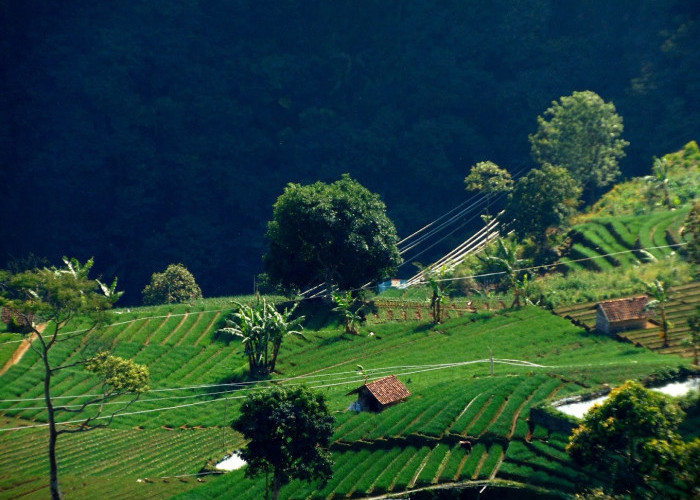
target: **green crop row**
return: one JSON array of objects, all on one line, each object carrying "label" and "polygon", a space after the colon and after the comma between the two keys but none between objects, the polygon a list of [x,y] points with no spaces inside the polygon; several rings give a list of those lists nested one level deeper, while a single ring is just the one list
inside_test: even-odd
[{"label": "green crop row", "polygon": [[167,322],[163,324],[162,328],[155,332],[150,341],[151,344],[169,345],[175,345],[177,340],[186,334],[192,326],[201,315],[206,313],[187,313],[183,316],[176,316],[169,318]]},{"label": "green crop row", "polygon": [[548,380],[548,376],[541,376],[523,377],[522,381],[511,393],[507,398],[506,402],[500,414],[488,429],[489,432],[502,437],[510,437],[511,431],[514,425],[517,412],[521,410],[536,389]]},{"label": "green crop row", "polygon": [[399,491],[409,487],[412,483],[418,469],[431,451],[431,448],[427,446],[421,446],[416,452],[406,463],[404,467],[395,478],[392,485],[391,484],[390,489]]},{"label": "green crop row", "polygon": [[182,377],[181,382],[185,384],[191,384],[205,382],[217,382],[223,379],[231,373],[236,364],[236,358],[240,364],[244,362],[234,354],[230,348],[213,345],[204,349],[195,357],[199,358],[199,364],[192,367],[190,371]]},{"label": "green crop row", "polygon": [[[128,342],[148,323],[152,321],[150,318],[141,318],[139,319],[135,319],[127,323],[126,327],[119,332],[117,337],[120,342]],[[107,329],[107,333],[111,333],[111,329]]]},{"label": "green crop row", "polygon": [[214,333],[219,326],[222,316],[223,316],[221,312],[215,312],[202,315],[201,321],[182,338],[178,344],[187,344],[189,343],[196,346],[208,346],[211,344],[214,337]]},{"label": "green crop row", "polygon": [[637,238],[637,234],[631,232],[629,226],[625,224],[618,218],[606,218],[599,220],[611,234],[621,245],[629,249],[634,248]]},{"label": "green crop row", "polygon": [[540,470],[536,470],[532,467],[527,466],[510,462],[504,462],[499,469],[499,477],[505,479],[531,484],[543,486],[549,488],[555,488],[570,492],[575,490],[575,485],[571,482],[555,476],[550,476],[545,472]]},{"label": "green crop row", "polygon": [[569,257],[582,263],[585,267],[599,271],[611,270],[613,266],[602,254],[602,253],[593,248],[587,246],[581,243],[575,243],[571,248],[569,252]]},{"label": "green crop row", "polygon": [[465,459],[466,455],[466,450],[460,445],[453,446],[441,471],[437,482],[450,482],[456,480],[460,471],[460,467]]},{"label": "green crop row", "polygon": [[165,317],[158,317],[149,319],[137,330],[128,338],[124,338],[118,339],[122,342],[144,345],[157,342],[153,342],[153,338],[160,332],[167,331],[166,326],[170,320],[173,324],[177,324],[181,318],[167,316]]},{"label": "green crop row", "polygon": [[389,450],[385,450],[381,449],[372,456],[368,466],[364,468],[362,475],[357,479],[351,489],[347,492],[347,496],[351,496],[356,492],[363,494],[368,494],[372,491],[376,481],[380,475],[400,454],[402,450],[400,447],[395,447]]},{"label": "green crop row", "polygon": [[493,443],[489,448],[487,457],[482,463],[481,467],[478,473],[478,479],[487,479],[491,477],[491,475],[497,473],[496,468],[503,455],[503,446],[497,443]]},{"label": "green crop row", "polygon": [[512,377],[511,379],[507,379],[497,387],[494,387],[493,397],[482,413],[478,417],[466,430],[467,434],[473,436],[479,436],[488,430],[492,423],[497,420],[515,388],[523,381],[521,377]]},{"label": "green crop row", "polygon": [[461,470],[459,473],[459,480],[463,480],[476,479],[478,469],[487,452],[487,448],[485,444],[481,443],[476,443],[473,447],[471,452],[467,455],[465,455],[466,459],[463,463]]},{"label": "green crop row", "polygon": [[414,486],[417,487],[427,486],[435,482],[442,467],[451,449],[447,446],[438,444],[431,452],[426,462],[417,477]]}]

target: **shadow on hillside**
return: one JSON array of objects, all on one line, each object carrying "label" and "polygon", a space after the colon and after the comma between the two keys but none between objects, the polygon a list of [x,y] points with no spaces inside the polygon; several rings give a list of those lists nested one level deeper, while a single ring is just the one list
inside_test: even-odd
[{"label": "shadow on hillside", "polygon": [[230,333],[218,330],[213,333],[212,341],[222,343],[228,346],[233,342],[240,342],[240,338]]},{"label": "shadow on hillside", "polygon": [[272,379],[267,375],[260,377],[253,377],[249,372],[247,362],[238,368],[233,370],[230,374],[218,380],[216,384],[210,386],[205,389],[206,393],[214,399],[218,399],[226,397],[235,397],[237,392],[243,390],[248,389],[253,385],[257,383],[263,383]]},{"label": "shadow on hillside", "polygon": [[436,326],[440,326],[430,322],[426,323],[422,323],[414,327],[412,330],[413,333],[424,333],[431,330]]},{"label": "shadow on hillside", "polygon": [[335,344],[339,342],[351,342],[353,335],[344,333],[339,334],[331,337],[327,337],[322,340],[317,344],[320,346],[327,346]]}]

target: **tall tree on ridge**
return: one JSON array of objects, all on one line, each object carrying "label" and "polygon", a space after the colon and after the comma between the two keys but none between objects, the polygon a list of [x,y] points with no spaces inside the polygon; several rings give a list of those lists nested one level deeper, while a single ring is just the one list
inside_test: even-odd
[{"label": "tall tree on ridge", "polygon": [[593,203],[596,189],[610,184],[620,176],[618,160],[625,156],[624,149],[629,143],[621,138],[624,127],[622,118],[617,113],[613,103],[606,103],[597,93],[590,91],[575,92],[570,96],[563,96],[537,118],[538,124],[537,132],[529,136],[533,158],[540,164],[548,163],[553,165],[565,167],[588,194],[588,202]]},{"label": "tall tree on ridge", "polygon": [[491,218],[490,211],[490,207],[493,195],[499,193],[510,192],[513,188],[513,181],[510,174],[507,170],[501,168],[496,164],[490,161],[482,161],[472,166],[469,175],[465,178],[466,190],[471,191],[478,191],[485,194],[487,200],[486,215],[486,223]]}]

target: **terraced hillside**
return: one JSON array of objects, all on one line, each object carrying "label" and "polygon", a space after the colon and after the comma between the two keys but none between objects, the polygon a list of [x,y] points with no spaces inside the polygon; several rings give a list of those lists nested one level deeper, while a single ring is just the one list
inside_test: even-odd
[{"label": "terraced hillside", "polygon": [[[327,485],[294,482],[283,489],[282,498],[352,498],[447,484],[496,488],[508,481],[519,484],[525,497],[545,495],[537,486],[556,494],[570,494],[583,484],[594,484],[594,479],[575,466],[563,452],[567,437],[539,427],[528,428],[529,409],[553,396],[561,397],[605,383],[615,384],[690,362],[675,356],[664,356],[588,332],[541,308],[527,307],[520,310],[463,311],[438,326],[417,318],[391,322],[388,318],[362,327],[359,335],[343,335],[343,325],[309,319],[304,338],[288,337],[282,347],[274,380],[281,384],[304,383],[324,393],[337,420],[332,449],[335,458],[334,477]],[[261,498],[265,479],[245,479],[240,469],[218,477],[197,475],[210,460],[217,460],[241,446],[241,438],[228,428],[244,395],[261,389],[267,382],[252,383],[244,377],[247,364],[240,342],[215,334],[232,305],[226,299],[186,305],[116,311],[115,322],[95,335],[67,340],[54,353],[56,360],[73,360],[97,346],[110,346],[115,353],[149,365],[153,388],[106,429],[59,438],[59,463],[68,497],[92,497],[97,491],[110,498],[166,498],[178,492],[190,498]],[[40,360],[32,349],[0,378],[0,497],[46,498],[48,487],[43,444],[46,438]],[[365,375],[374,380],[392,372],[406,383],[414,396],[380,414],[358,413],[346,410],[354,398],[347,394],[362,384]],[[77,367],[60,371],[53,391],[65,405],[77,404],[98,389],[97,381]],[[470,454],[459,442],[472,441]],[[364,366],[364,374],[358,373],[357,364]]]},{"label": "terraced hillside", "polygon": [[659,259],[678,251],[683,241],[680,231],[690,208],[689,206],[677,210],[669,211],[661,211],[645,215],[631,216],[613,216],[597,218],[576,226],[570,231],[571,245],[566,256],[561,259],[561,270],[584,268],[601,271],[608,270],[618,266],[630,266],[649,259],[648,255],[638,250],[646,248],[653,258]]},{"label": "terraced hillside", "polygon": [[[673,325],[669,330],[669,346],[664,348],[658,319],[651,319],[646,329],[626,331],[615,334],[619,338],[661,353],[677,354],[686,357],[693,356],[692,348],[684,343],[689,334],[688,320],[696,311],[700,303],[700,281],[674,287],[670,289],[670,299],[665,308],[668,319]],[[595,330],[596,314],[596,303],[587,303],[555,309],[556,313],[591,331]]]}]

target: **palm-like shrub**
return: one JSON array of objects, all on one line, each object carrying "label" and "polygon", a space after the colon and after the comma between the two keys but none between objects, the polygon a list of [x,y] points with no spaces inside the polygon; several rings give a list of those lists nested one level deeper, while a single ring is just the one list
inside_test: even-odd
[{"label": "palm-like shrub", "polygon": [[202,292],[191,272],[183,264],[172,264],[162,273],[154,273],[151,279],[151,283],[145,287],[142,293],[144,304],[149,305],[186,302],[202,298]]},{"label": "palm-like shrub", "polygon": [[301,332],[304,315],[292,320],[296,305],[290,309],[285,308],[283,312],[279,312],[274,304],[268,303],[263,299],[250,305],[237,304],[238,309],[226,318],[226,326],[218,331],[242,339],[245,354],[248,359],[250,372],[255,377],[264,376],[273,372],[282,342],[285,336],[292,334],[303,336]]}]

